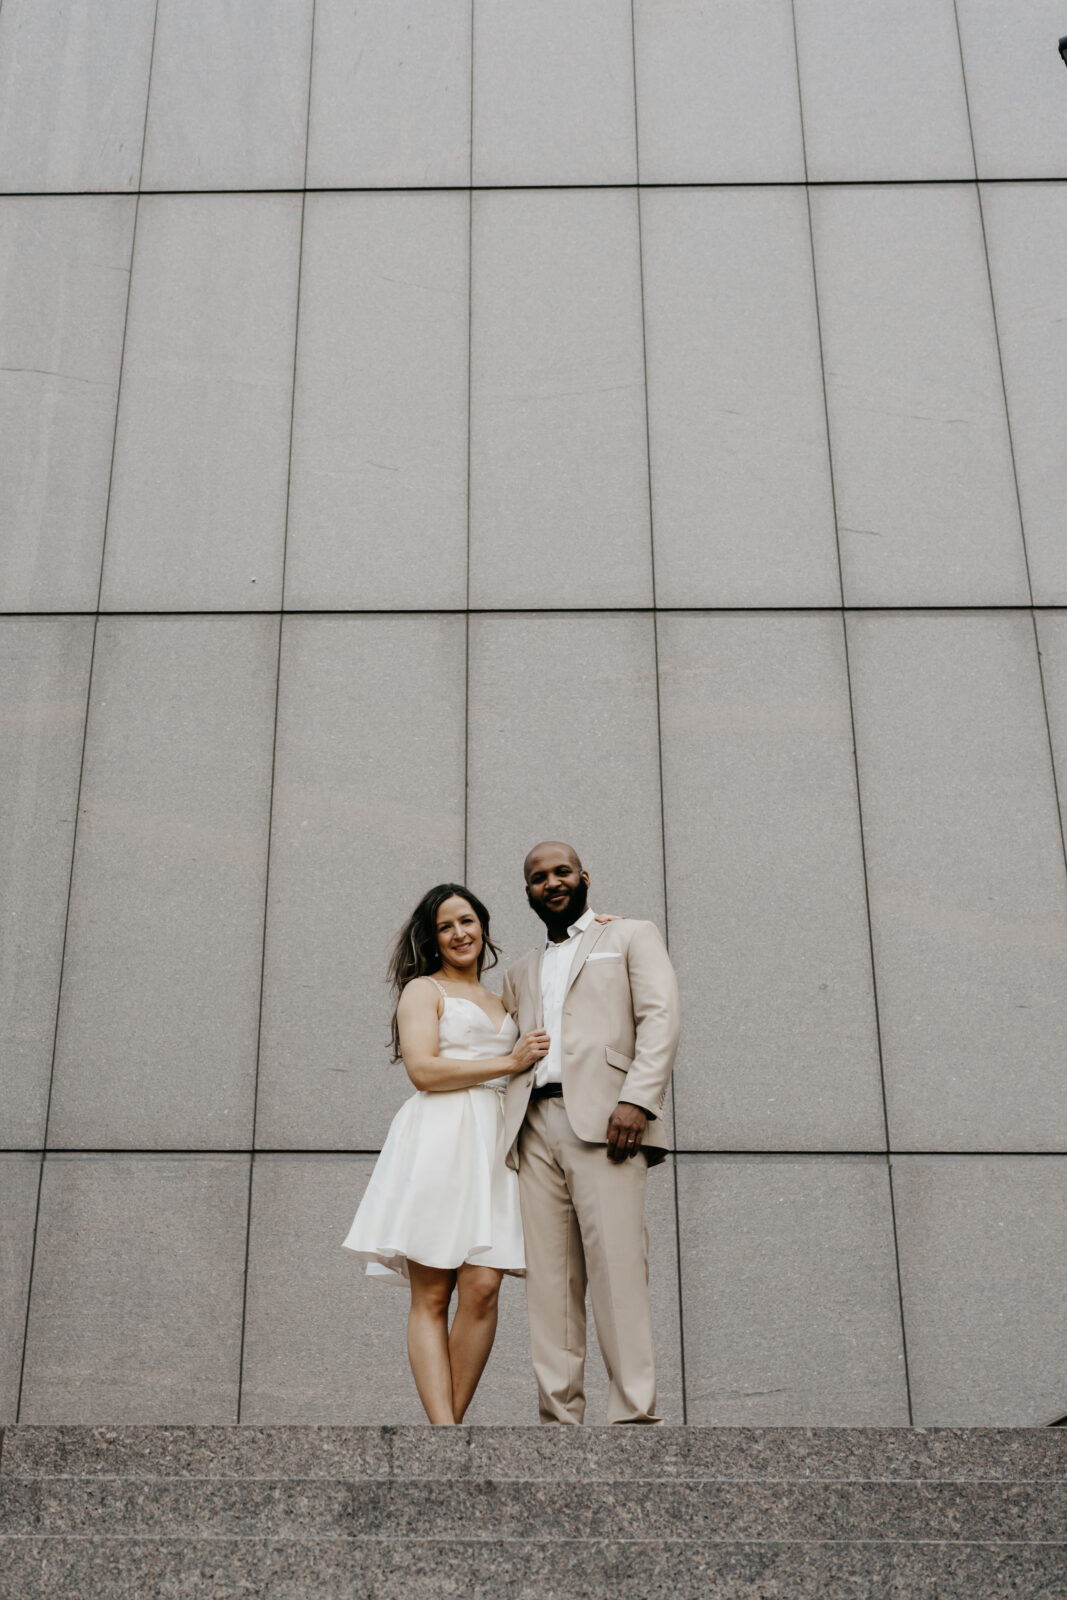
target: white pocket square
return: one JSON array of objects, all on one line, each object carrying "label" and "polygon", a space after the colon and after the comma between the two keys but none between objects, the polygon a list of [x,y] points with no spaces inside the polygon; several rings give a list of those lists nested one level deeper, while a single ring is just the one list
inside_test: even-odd
[{"label": "white pocket square", "polygon": [[592,961],[610,959],[621,959],[621,952],[604,951],[606,952],[593,952],[587,957],[587,961],[592,962]]}]

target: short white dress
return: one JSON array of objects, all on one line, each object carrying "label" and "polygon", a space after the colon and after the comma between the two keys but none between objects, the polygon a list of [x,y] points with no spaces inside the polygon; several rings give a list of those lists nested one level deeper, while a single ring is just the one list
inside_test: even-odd
[{"label": "short white dress", "polygon": [[[397,1112],[343,1247],[367,1261],[367,1275],[398,1284],[408,1282],[408,1261],[451,1270],[466,1262],[492,1267],[517,1276],[525,1275],[525,1262],[516,1173],[505,1165],[503,1092],[508,1080],[502,1077],[470,1089],[437,1092],[417,1091]],[[499,1030],[476,1002],[448,994],[432,979],[444,997],[439,1036],[439,1055],[455,1060],[488,1060],[510,1054],[518,1035],[514,1020],[507,1016]]]}]

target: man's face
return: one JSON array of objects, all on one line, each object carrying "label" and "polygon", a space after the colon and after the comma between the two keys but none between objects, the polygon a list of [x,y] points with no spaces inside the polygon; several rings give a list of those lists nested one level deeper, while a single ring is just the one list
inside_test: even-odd
[{"label": "man's face", "polygon": [[525,870],[527,899],[532,909],[547,924],[567,927],[583,914],[587,904],[589,877],[572,849],[559,843],[536,847],[526,859]]}]

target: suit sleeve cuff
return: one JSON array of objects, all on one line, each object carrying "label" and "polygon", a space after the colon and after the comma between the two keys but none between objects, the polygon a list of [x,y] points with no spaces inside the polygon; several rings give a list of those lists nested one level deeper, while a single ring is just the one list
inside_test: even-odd
[{"label": "suit sleeve cuff", "polygon": [[646,1116],[650,1121],[657,1120],[657,1114],[635,1101],[623,1098],[621,1098],[618,1104],[628,1104],[636,1106],[636,1108],[642,1110]]}]

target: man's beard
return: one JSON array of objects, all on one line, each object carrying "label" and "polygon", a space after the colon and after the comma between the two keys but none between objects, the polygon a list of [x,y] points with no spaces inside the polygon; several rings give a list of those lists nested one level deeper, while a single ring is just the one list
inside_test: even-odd
[{"label": "man's beard", "polygon": [[588,885],[580,879],[564,907],[550,909],[539,901],[530,900],[531,907],[546,926],[551,933],[564,931],[581,917],[587,909],[588,893]]}]

